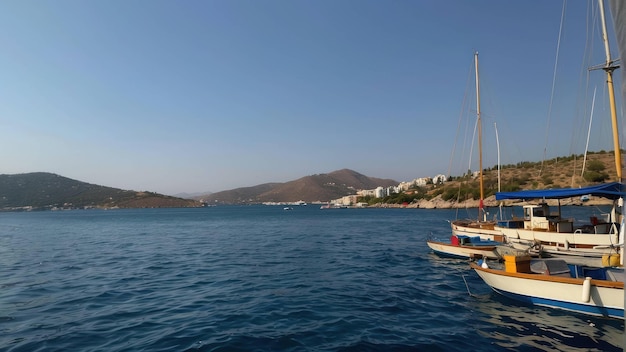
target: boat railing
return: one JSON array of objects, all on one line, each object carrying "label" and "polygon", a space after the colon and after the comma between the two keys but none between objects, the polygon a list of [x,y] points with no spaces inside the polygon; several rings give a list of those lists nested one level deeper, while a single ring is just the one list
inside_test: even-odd
[{"label": "boat railing", "polygon": [[614,223],[596,223],[594,226],[593,222],[591,225],[587,224],[577,227],[574,233],[577,234],[619,234],[619,228],[620,224],[612,222]]}]

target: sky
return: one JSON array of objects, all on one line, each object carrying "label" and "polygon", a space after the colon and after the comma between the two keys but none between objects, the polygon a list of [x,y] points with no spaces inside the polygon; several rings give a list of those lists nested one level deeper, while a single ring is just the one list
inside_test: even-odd
[{"label": "sky", "polygon": [[[597,90],[588,150],[613,150],[604,72],[587,70],[587,66],[605,62],[597,24],[590,19],[598,11],[589,2],[575,1],[564,3],[560,1],[434,0],[411,1],[331,0],[235,0],[31,1],[9,0],[0,3],[0,174],[50,172],[85,182],[124,189],[172,194],[219,191],[265,183],[291,181],[301,177],[348,168],[368,176],[405,181],[442,174],[455,176],[477,167],[475,86],[473,66],[474,52],[479,52],[484,167],[506,164],[584,153],[593,91]],[[618,55],[614,39],[612,53]]]}]

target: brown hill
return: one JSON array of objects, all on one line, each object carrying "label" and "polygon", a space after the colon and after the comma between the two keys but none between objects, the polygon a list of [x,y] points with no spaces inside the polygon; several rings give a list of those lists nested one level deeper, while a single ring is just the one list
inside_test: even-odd
[{"label": "brown hill", "polygon": [[150,192],[139,192],[124,190],[86,183],[50,173],[37,172],[31,173],[8,175],[0,175],[0,211],[11,210],[67,209],[82,208],[139,208],[172,207],[196,207],[203,206],[200,202],[168,196]]},{"label": "brown hill", "polygon": [[194,198],[212,204],[250,204],[268,202],[295,202],[301,200],[306,202],[327,201],[356,193],[359,189],[372,189],[380,186],[385,187],[398,185],[397,181],[389,179],[372,178],[348,169],[343,169],[326,174],[319,174],[308,176],[292,181],[284,183],[270,183],[219,192]]}]

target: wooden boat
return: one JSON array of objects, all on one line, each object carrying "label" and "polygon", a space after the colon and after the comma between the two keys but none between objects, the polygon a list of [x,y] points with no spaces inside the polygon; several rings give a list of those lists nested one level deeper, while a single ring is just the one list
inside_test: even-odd
[{"label": "wooden boat", "polygon": [[501,269],[493,269],[483,264],[470,263],[471,268],[496,292],[513,299],[535,305],[567,310],[586,314],[620,319],[624,319],[624,268],[593,268],[569,264],[560,259],[532,259],[528,256],[512,256],[504,255],[505,267]]},{"label": "wooden boat", "polygon": [[500,243],[488,240],[483,240],[477,236],[473,237],[461,235],[452,235],[449,243],[433,240],[427,240],[427,244],[436,254],[448,257],[478,259],[483,258],[498,259],[500,256],[497,251],[497,247]]},{"label": "wooden boat", "polygon": [[451,222],[452,235],[478,236],[483,239],[501,242],[504,242],[504,238],[501,232],[495,229],[496,221],[487,220],[487,214],[484,208],[484,195],[483,178],[482,155],[482,127],[480,101],[480,83],[479,76],[478,53],[476,52],[474,56],[475,68],[476,98],[476,112],[477,116],[476,127],[478,134],[479,166],[479,186],[480,194],[478,214],[478,219],[458,219]]},{"label": "wooden boat", "polygon": [[[624,193],[624,184],[616,182],[588,187],[544,190],[533,190],[514,192],[496,193],[496,200],[526,200],[541,199],[541,203],[523,206],[523,218],[497,222],[495,228],[506,236],[508,242],[518,249],[528,249],[561,256],[567,256],[569,262],[574,262],[578,259],[584,260],[589,264],[599,266],[603,265],[603,257],[612,256],[618,259],[622,249],[624,228],[618,212],[619,205]],[[606,198],[614,201],[613,211],[604,218],[590,215],[588,223],[575,225],[574,219],[562,217],[560,205],[555,212],[542,200],[579,197],[586,194]],[[590,261],[594,257],[595,263]]]},{"label": "wooden boat", "polygon": [[483,239],[497,241],[495,242],[504,243],[506,239],[502,232],[494,227],[497,225],[497,221],[492,221],[469,219],[459,219],[450,222],[453,235],[478,236]]},{"label": "wooden boat", "polygon": [[606,72],[612,124],[615,164],[617,175],[617,182],[608,183],[585,188],[575,188],[496,193],[496,200],[516,199],[520,200],[541,199],[560,199],[573,197],[594,196],[604,197],[613,201],[613,208],[606,218],[589,217],[589,223],[583,226],[574,226],[574,220],[561,217],[560,202],[558,212],[552,212],[545,202],[532,206],[524,206],[524,218],[500,222],[494,228],[506,236],[508,242],[519,248],[533,248],[549,254],[561,256],[572,263],[579,262],[592,263],[599,266],[611,261],[613,255],[619,263],[623,263],[624,223],[623,209],[625,189],[622,180],[622,163],[612,73],[618,67],[610,55],[603,0],[598,0],[606,59],[605,63],[597,67]]}]

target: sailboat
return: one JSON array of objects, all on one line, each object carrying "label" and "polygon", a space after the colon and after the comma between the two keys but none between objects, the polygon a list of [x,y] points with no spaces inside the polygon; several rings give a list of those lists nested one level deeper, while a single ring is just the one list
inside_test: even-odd
[{"label": "sailboat", "polygon": [[[515,192],[496,192],[496,200],[540,200],[539,204],[523,206],[523,218],[514,220],[499,222],[494,228],[506,236],[508,242],[518,249],[530,249],[561,257],[570,263],[578,263],[596,266],[609,266],[619,264],[623,259],[623,239],[624,235],[623,210],[625,189],[622,180],[622,165],[612,73],[619,67],[611,57],[608,40],[603,2],[599,0],[600,14],[606,60],[604,64],[598,67],[606,71],[612,125],[615,162],[617,181],[583,188],[575,188],[540,190],[530,190]],[[613,201],[612,211],[601,218],[590,216],[588,223],[575,226],[573,219],[568,219],[561,216],[560,200],[566,198],[590,196],[604,197]],[[544,200],[553,199],[558,200],[558,209],[554,212]]]},{"label": "sailboat", "polygon": [[482,152],[480,112],[480,90],[478,68],[478,54],[477,51],[474,55],[476,77],[477,107],[477,125],[479,137],[480,171],[480,194],[479,211],[483,216],[483,220],[457,220],[451,222],[452,232],[449,242],[440,241],[432,239],[427,240],[427,244],[432,251],[439,255],[460,258],[468,258],[472,259],[485,258],[495,259],[500,257],[498,250],[498,246],[502,244],[503,238],[502,234],[494,229],[495,222],[486,220],[486,214],[484,210],[483,197]]},{"label": "sailboat", "polygon": [[[624,282],[626,278],[623,267],[617,267],[617,263],[623,265],[623,259],[600,267],[594,267],[566,262],[563,258],[547,259],[532,259],[528,256],[504,255],[504,269],[491,268],[484,262],[479,265],[470,262],[471,267],[495,292],[511,298],[536,305],[567,310],[592,315],[624,319]],[[511,239],[517,234],[517,240],[535,240],[543,247],[553,249],[554,253],[565,253],[571,258],[586,255],[595,256],[623,250],[624,218],[622,211],[624,192],[624,188],[621,182],[621,159],[614,104],[614,97],[610,97],[614,131],[615,159],[618,175],[618,182],[581,189],[563,189],[496,194],[496,199],[508,199],[515,196],[519,199],[548,198],[560,198],[568,196],[580,196],[586,193],[614,199],[614,205],[610,220],[607,224],[597,223],[593,229],[602,233],[586,234],[574,231],[571,223],[547,212],[546,206],[525,208],[525,216],[529,217],[516,224],[524,227],[500,229]],[[598,0],[607,59],[603,68],[606,72],[609,86],[609,93],[613,95],[612,80],[612,72],[616,67],[615,62],[611,60],[606,31],[603,0]],[[608,223],[609,231],[598,231],[607,228]],[[540,229],[533,227],[546,225]]]},{"label": "sailboat", "polygon": [[481,117],[480,94],[479,66],[478,63],[478,53],[476,52],[474,56],[475,66],[476,103],[478,140],[479,160],[479,188],[480,194],[478,219],[458,219],[451,222],[452,236],[468,236],[473,237],[477,236],[482,239],[500,242],[504,242],[504,236],[500,231],[495,229],[496,221],[487,220],[487,214],[484,208],[484,185],[482,159],[482,126]]}]

